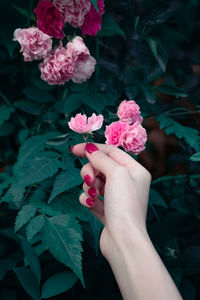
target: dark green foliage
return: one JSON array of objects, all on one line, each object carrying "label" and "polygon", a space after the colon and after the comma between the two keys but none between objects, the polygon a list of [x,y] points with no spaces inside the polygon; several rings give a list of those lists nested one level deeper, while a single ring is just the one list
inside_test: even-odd
[{"label": "dark green foliage", "polygon": [[[135,99],[140,106],[149,137],[146,153],[139,156],[139,161],[152,172],[153,178],[148,211],[147,222],[148,231],[156,248],[183,296],[187,300],[194,300],[200,297],[200,202],[200,171],[199,100],[200,48],[198,39],[200,31],[200,4],[198,0],[172,0],[168,1],[144,0],[139,1],[117,0],[113,1],[105,0],[105,13],[102,19],[102,28],[95,37],[86,36],[84,40],[90,51],[97,61],[96,69],[91,79],[82,84],[75,84],[70,81],[63,86],[51,86],[41,80],[37,63],[24,63],[18,43],[12,41],[14,29],[36,25],[33,10],[37,4],[37,0],[3,0],[1,4],[0,64],[0,228],[0,299],[40,299],[44,298],[61,299],[122,299],[109,266],[101,255],[99,249],[99,238],[103,225],[78,203],[82,180],[79,173],[82,166],[87,161],[73,156],[68,150],[72,144],[83,142],[83,138],[70,130],[67,123],[77,113],[102,113],[105,119],[104,126],[94,137],[95,142],[105,142],[104,133],[105,126],[116,120],[116,112],[121,99]],[[80,34],[79,30],[67,26],[65,34]],[[97,0],[91,0],[97,10]],[[152,138],[156,132],[156,141]]]}]

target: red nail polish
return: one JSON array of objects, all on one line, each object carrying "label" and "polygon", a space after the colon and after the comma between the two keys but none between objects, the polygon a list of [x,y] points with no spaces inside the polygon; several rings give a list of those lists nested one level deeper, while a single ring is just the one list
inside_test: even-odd
[{"label": "red nail polish", "polygon": [[87,197],[86,202],[90,207],[93,206],[94,202],[92,199],[88,198]]},{"label": "red nail polish", "polygon": [[86,151],[90,154],[94,152],[100,150],[96,147],[97,146],[92,143],[88,143],[85,148]]},{"label": "red nail polish", "polygon": [[72,152],[72,151],[74,147],[74,146],[73,144],[70,148],[70,152]]},{"label": "red nail polish", "polygon": [[94,198],[96,196],[96,192],[95,188],[91,187],[93,188],[89,188],[88,191],[88,195],[92,198]]},{"label": "red nail polish", "polygon": [[86,174],[84,177],[84,181],[89,187],[92,183],[92,180],[90,176],[91,175]]}]

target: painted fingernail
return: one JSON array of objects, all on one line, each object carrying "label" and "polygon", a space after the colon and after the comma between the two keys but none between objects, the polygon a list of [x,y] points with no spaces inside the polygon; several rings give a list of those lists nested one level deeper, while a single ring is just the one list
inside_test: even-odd
[{"label": "painted fingernail", "polygon": [[72,152],[72,151],[74,147],[74,146],[73,144],[70,148],[70,152]]},{"label": "painted fingernail", "polygon": [[88,198],[87,197],[86,202],[90,207],[93,206],[94,202],[92,199]]},{"label": "painted fingernail", "polygon": [[86,174],[84,177],[84,181],[89,187],[92,183],[92,180],[90,176],[91,175]]},{"label": "painted fingernail", "polygon": [[92,143],[88,143],[85,148],[88,153],[90,154],[94,152],[100,150],[96,147],[97,146]]},{"label": "painted fingernail", "polygon": [[96,196],[96,192],[95,188],[92,187],[88,189],[88,195],[92,198],[94,198]]}]

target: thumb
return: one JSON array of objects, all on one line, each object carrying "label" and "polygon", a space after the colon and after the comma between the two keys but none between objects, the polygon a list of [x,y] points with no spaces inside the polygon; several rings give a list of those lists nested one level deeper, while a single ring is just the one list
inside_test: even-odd
[{"label": "thumb", "polygon": [[94,168],[98,170],[103,174],[106,176],[112,172],[113,172],[115,168],[119,166],[117,163],[103,152],[99,150],[99,149],[96,145],[92,143],[88,143],[85,147],[85,153],[88,159]]}]

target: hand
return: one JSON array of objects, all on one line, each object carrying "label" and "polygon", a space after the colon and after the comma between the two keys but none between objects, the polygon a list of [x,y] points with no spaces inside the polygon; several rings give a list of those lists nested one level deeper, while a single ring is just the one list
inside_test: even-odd
[{"label": "hand", "polygon": [[[146,234],[146,217],[151,176],[149,172],[135,160],[125,152],[115,147],[102,144],[86,144],[84,143],[73,146],[72,153],[79,156],[86,156],[89,161],[81,170],[81,175],[84,180],[83,188],[84,192],[80,196],[80,200],[81,204],[89,208],[101,221],[105,226],[101,234],[100,245],[101,250],[104,256],[106,256],[109,246],[109,241],[112,239],[117,239],[120,235],[123,236],[126,232],[128,224],[134,225],[135,229]],[[99,194],[104,197],[104,202],[99,198]]]}]

